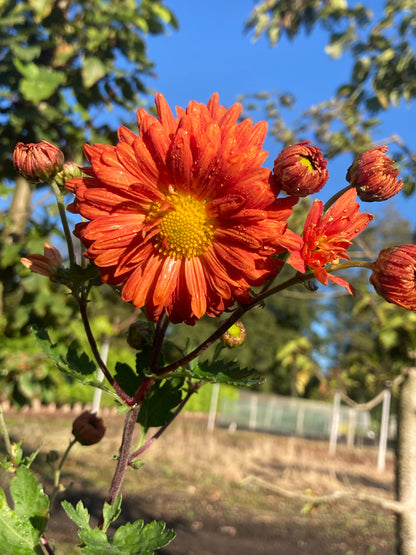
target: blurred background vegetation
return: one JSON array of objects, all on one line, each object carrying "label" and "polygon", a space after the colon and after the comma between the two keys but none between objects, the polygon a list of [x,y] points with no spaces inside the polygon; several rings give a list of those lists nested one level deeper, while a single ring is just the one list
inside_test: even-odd
[{"label": "blurred background vegetation", "polygon": [[[118,124],[132,125],[137,107],[149,104],[149,93],[142,79],[154,71],[146,49],[146,38],[179,27],[174,14],[161,0],[88,0],[81,2],[46,0],[6,0],[0,3],[0,68],[2,79],[0,90],[0,210],[0,397],[21,406],[35,398],[59,404],[91,400],[92,391],[58,372],[39,350],[31,333],[32,326],[47,328],[54,342],[73,343],[87,349],[73,298],[60,286],[23,268],[18,259],[28,253],[42,253],[45,240],[65,250],[57,212],[51,193],[45,185],[34,186],[15,174],[10,155],[17,142],[49,141],[60,147],[67,159],[82,163],[83,142],[115,142]],[[416,344],[416,315],[384,302],[369,291],[367,274],[358,271],[350,275],[359,294],[358,301],[336,288],[319,289],[299,287],[268,300],[265,306],[252,311],[243,319],[247,330],[246,343],[237,351],[227,351],[226,356],[239,358],[242,365],[255,367],[265,379],[263,390],[286,395],[326,398],[338,387],[359,402],[367,400],[383,388],[405,364],[414,363]],[[257,38],[264,36],[274,45],[285,35],[294,41],[302,28],[311,33],[318,25],[328,33],[327,53],[335,57],[347,50],[353,59],[352,74],[338,88],[334,97],[304,114],[299,125],[288,124],[284,115],[297,104],[293,95],[262,94],[242,98],[245,111],[255,119],[268,119],[272,134],[281,146],[307,138],[317,143],[328,158],[373,147],[373,132],[384,110],[403,99],[413,103],[416,93],[416,63],[414,45],[416,30],[416,1],[387,1],[376,18],[363,3],[350,8],[344,0],[257,1],[251,14],[239,14],[249,33]],[[129,362],[136,354],[126,343],[127,327],[142,314],[120,301],[117,292],[104,285],[93,291],[92,327],[99,342],[110,336],[110,369],[118,359]],[[388,213],[360,237],[351,256],[375,259],[383,245],[414,242],[413,231],[401,215]],[[169,328],[169,338],[183,350],[198,343],[218,326],[218,321],[206,317],[194,328],[181,325]],[[408,195],[413,194],[416,154],[396,136],[393,157],[398,161]],[[194,410],[208,409],[210,394],[209,386],[190,402]],[[294,213],[292,227],[301,232],[307,200]],[[97,114],[109,113],[97,126]]]}]

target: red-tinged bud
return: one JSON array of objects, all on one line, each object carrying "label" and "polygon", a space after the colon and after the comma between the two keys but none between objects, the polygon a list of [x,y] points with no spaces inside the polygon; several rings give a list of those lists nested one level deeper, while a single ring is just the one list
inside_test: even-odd
[{"label": "red-tinged bud", "polygon": [[94,413],[89,411],[85,411],[74,420],[72,428],[72,433],[78,442],[83,445],[92,445],[98,443],[104,436],[106,429],[103,420]]},{"label": "red-tinged bud", "polygon": [[320,149],[314,146],[308,141],[284,148],[275,160],[273,172],[277,186],[291,196],[304,197],[316,193],[321,190],[328,180],[327,160],[323,156]]},{"label": "red-tinged bud", "polygon": [[128,330],[127,341],[128,345],[132,348],[137,350],[144,349],[142,348],[151,344],[153,335],[151,323],[144,321],[137,321],[130,325]]},{"label": "red-tinged bud", "polygon": [[389,149],[384,145],[369,150],[358,156],[350,167],[347,172],[346,178],[352,186],[356,188],[359,198],[363,201],[370,202],[387,200],[399,192],[403,186],[402,180],[398,178],[399,171],[393,167],[394,162],[384,153]]},{"label": "red-tinged bud", "polygon": [[403,245],[385,249],[380,252],[377,260],[373,265],[373,272],[370,278],[370,282],[374,287],[377,293],[389,302],[410,310],[416,311],[416,245],[411,244],[409,245]]},{"label": "red-tinged bud", "polygon": [[57,274],[58,269],[62,263],[62,257],[59,251],[54,247],[48,243],[44,243],[44,255],[36,254],[29,255],[20,259],[23,265],[34,273],[40,274],[50,278]]},{"label": "red-tinged bud", "polygon": [[230,327],[221,337],[223,344],[229,348],[233,348],[239,346],[243,344],[246,336],[246,331],[244,325],[239,321],[238,321]]},{"label": "red-tinged bud", "polygon": [[29,182],[38,183],[46,182],[51,179],[61,170],[64,163],[64,155],[61,150],[52,144],[46,141],[42,141],[39,143],[30,143],[26,144],[19,142],[16,146],[13,153],[13,160],[16,170],[24,176]]}]

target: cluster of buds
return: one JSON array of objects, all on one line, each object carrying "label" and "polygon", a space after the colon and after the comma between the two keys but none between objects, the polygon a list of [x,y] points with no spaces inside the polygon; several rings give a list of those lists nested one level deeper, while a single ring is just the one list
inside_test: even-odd
[{"label": "cluster of buds", "polygon": [[[350,199],[346,192],[328,211],[324,217],[322,201],[315,201],[305,224],[303,249],[298,256],[292,254],[288,261],[301,271],[305,271],[305,264],[312,270],[319,281],[326,284],[329,279],[347,287],[348,291],[353,292],[352,288],[343,278],[328,275],[324,269],[325,263],[338,263],[334,255],[337,249],[344,259],[349,257],[342,250],[342,244],[336,245],[337,234],[343,241],[350,240],[367,225],[372,215],[357,213],[358,205],[353,209],[353,192]],[[416,245],[403,245],[382,250],[374,264],[370,281],[377,293],[388,301],[410,310],[416,310]],[[319,149],[307,141],[283,149],[274,162],[273,176],[278,187],[291,196],[304,197],[320,191],[328,179],[326,160]],[[347,173],[346,178],[349,183],[349,189],[353,189],[361,200],[367,202],[384,201],[397,194],[403,188],[403,181],[398,178],[399,172],[394,166],[394,162],[386,154],[388,146],[379,146],[357,156]],[[345,213],[341,231],[337,226],[342,223],[338,213]],[[343,230],[343,236],[338,234]],[[331,226],[337,228],[332,231]]]}]

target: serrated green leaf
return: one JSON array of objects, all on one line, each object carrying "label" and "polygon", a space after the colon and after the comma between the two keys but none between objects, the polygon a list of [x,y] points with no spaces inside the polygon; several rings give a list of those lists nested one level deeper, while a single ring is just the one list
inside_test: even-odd
[{"label": "serrated green leaf", "polygon": [[103,63],[99,58],[94,56],[90,56],[85,59],[83,65],[82,71],[81,71],[83,83],[86,88],[90,88],[97,82],[105,75],[107,71],[106,67]]},{"label": "serrated green leaf", "polygon": [[138,521],[121,526],[115,533],[112,542],[112,544],[120,549],[120,553],[127,555],[143,555],[152,554],[153,552],[166,546],[177,536],[173,530],[165,530],[166,523],[162,521],[153,521],[143,527],[143,520]]},{"label": "serrated green leaf", "polygon": [[162,426],[172,418],[172,412],[179,404],[182,398],[182,387],[184,383],[182,379],[171,379],[164,381],[158,381],[154,384],[145,398],[141,407],[137,421],[143,426],[144,430],[148,430],[151,427],[157,427]]},{"label": "serrated green leaf", "polygon": [[109,544],[108,539],[104,531],[97,528],[84,528],[78,531],[78,536],[86,546],[81,549],[82,554],[97,555],[101,553],[105,553],[108,554],[112,553],[110,549],[108,549]]},{"label": "serrated green leaf", "polygon": [[242,387],[256,385],[262,382],[262,378],[258,375],[254,369],[242,368],[241,369],[237,361],[229,361],[219,360],[214,362],[205,361],[198,365],[196,365],[192,371],[194,378],[213,383],[222,383]]},{"label": "serrated green leaf", "polygon": [[0,539],[1,553],[5,554],[28,555],[42,555],[43,551],[40,545],[40,537],[45,527],[48,517],[49,499],[43,492],[42,488],[35,478],[26,467],[22,466],[16,470],[16,476],[10,481],[10,491],[14,506],[14,511],[8,505],[4,491],[0,487]]},{"label": "serrated green leaf", "polygon": [[118,384],[128,395],[132,396],[135,392],[139,384],[143,377],[137,375],[131,367],[126,363],[117,362],[115,368],[116,372],[114,376],[115,379]]},{"label": "serrated green leaf", "polygon": [[49,517],[49,497],[45,494],[41,485],[37,481],[34,475],[24,466],[20,466],[16,472],[16,477],[10,481],[10,490],[14,504],[14,510],[16,514],[23,519],[30,521],[33,527],[43,533]]},{"label": "serrated green leaf", "polygon": [[68,348],[68,352],[66,356],[66,360],[70,367],[80,373],[84,375],[90,375],[94,373],[96,369],[96,366],[93,361],[89,359],[85,351],[78,355],[77,342],[73,341]]},{"label": "serrated green leaf", "polygon": [[113,504],[111,505],[106,502],[104,503],[103,512],[103,519],[104,521],[103,526],[103,530],[106,531],[112,522],[114,522],[119,516],[121,512],[121,506],[122,498],[120,494],[115,500]]},{"label": "serrated green leaf", "polygon": [[67,515],[79,528],[88,528],[89,524],[90,516],[87,508],[84,508],[82,501],[78,502],[75,508],[68,501],[64,500],[61,504]]},{"label": "serrated green leaf", "polygon": [[[74,356],[71,360],[71,365],[67,362],[56,344],[53,344],[46,330],[33,328],[36,342],[38,345],[46,355],[53,359],[56,365],[60,370],[76,379],[81,383],[99,388],[115,398],[118,398],[111,389],[102,382],[90,377],[86,377],[82,370],[82,367],[86,371],[90,371],[89,363],[81,357],[78,357],[78,361],[75,365],[76,357]],[[81,362],[79,362],[79,358],[81,358]]]}]

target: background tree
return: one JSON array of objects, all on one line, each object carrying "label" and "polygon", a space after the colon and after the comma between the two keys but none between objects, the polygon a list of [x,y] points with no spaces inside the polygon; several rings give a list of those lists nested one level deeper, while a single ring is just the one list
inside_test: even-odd
[{"label": "background tree", "polygon": [[[7,0],[0,3],[0,70],[2,77],[0,92],[0,193],[1,197],[0,250],[0,328],[3,338],[0,348],[0,376],[3,393],[21,402],[36,395],[48,397],[50,382],[48,367],[35,360],[25,338],[33,324],[63,329],[62,320],[69,320],[73,309],[70,298],[55,295],[55,290],[48,280],[40,281],[21,266],[19,258],[27,252],[42,252],[45,239],[60,244],[55,203],[48,202],[51,192],[41,185],[34,187],[22,177],[17,177],[12,164],[11,154],[17,142],[36,143],[45,140],[57,145],[65,154],[66,159],[82,163],[82,144],[87,141],[109,142],[115,140],[115,129],[122,123],[133,122],[138,105],[143,104],[147,90],[145,79],[152,74],[153,66],[146,53],[146,36],[164,32],[167,27],[178,27],[174,14],[159,0],[87,0],[83,2],[69,2],[64,0],[22,1]],[[67,325],[68,335],[76,337],[76,331]]]},{"label": "background tree", "polygon": [[[292,94],[284,92],[255,95],[256,107],[262,106],[272,124],[271,132],[277,140],[287,144],[308,137],[321,146],[328,158],[343,153],[359,153],[374,146],[374,135],[384,111],[403,102],[412,103],[416,95],[416,62],[415,47],[416,25],[416,2],[404,0],[388,0],[374,12],[364,3],[357,3],[351,8],[346,0],[266,0],[257,3],[246,23],[246,30],[257,39],[264,35],[271,45],[276,45],[283,35],[293,41],[302,30],[309,34],[319,27],[328,33],[327,54],[334,58],[346,57],[352,61],[349,78],[338,86],[332,98],[310,108],[303,114],[300,122],[287,124],[287,110],[292,110],[296,102]],[[407,194],[414,191],[414,174],[416,170],[416,154],[403,140],[400,136],[394,135],[387,140],[394,145],[393,158],[399,163]],[[252,102],[248,102],[248,107],[253,107]]]}]

